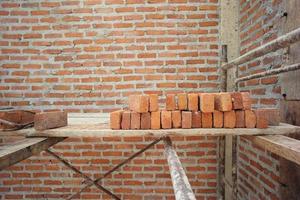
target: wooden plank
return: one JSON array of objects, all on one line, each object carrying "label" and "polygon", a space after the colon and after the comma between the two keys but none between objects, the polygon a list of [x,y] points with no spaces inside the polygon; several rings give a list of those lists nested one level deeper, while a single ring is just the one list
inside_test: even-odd
[{"label": "wooden plank", "polygon": [[249,137],[254,143],[271,152],[286,159],[296,163],[300,166],[300,140],[297,140],[286,136],[280,135],[270,135],[266,136],[263,136]]},{"label": "wooden plank", "polygon": [[69,126],[41,131],[36,131],[33,129],[28,129],[18,130],[25,135],[30,136],[53,137],[92,137],[115,136],[139,136],[144,135],[151,136],[155,136],[159,137],[171,135],[186,136],[212,136],[235,135],[264,135],[283,134],[296,133],[300,132],[300,127],[287,124],[281,124],[278,126],[271,126],[266,129],[260,129],[238,128],[233,129],[219,128],[212,128],[208,129],[204,128],[192,129],[170,129],[148,130],[113,130],[108,128],[108,124],[81,124],[77,125],[69,125]]},{"label": "wooden plank", "polygon": [[232,156],[233,148],[233,136],[225,136],[225,175],[224,180],[225,178],[225,200],[232,200],[234,195],[233,194],[233,185],[234,187],[233,180],[233,160]]},{"label": "wooden plank", "polygon": [[0,151],[0,170],[4,169],[27,158],[44,150],[47,149],[53,145],[65,139],[65,138],[62,137],[58,138],[46,138],[42,137],[44,138],[27,138],[23,140],[16,142],[16,143],[4,146],[1,146]]},{"label": "wooden plank", "polygon": [[[286,94],[285,100],[300,100],[300,80],[299,78],[300,74],[300,70],[297,71],[295,71],[287,73],[281,75],[281,82],[280,80],[281,86],[281,94]],[[300,20],[299,16],[300,2],[299,0],[291,0],[287,1],[283,1],[284,9],[287,12],[288,16],[284,19],[284,23],[282,23],[282,29],[283,33],[286,33],[291,31],[299,27],[300,27]],[[288,59],[287,64],[291,64],[298,63],[300,62],[300,47],[299,42],[290,46],[288,50]]]}]

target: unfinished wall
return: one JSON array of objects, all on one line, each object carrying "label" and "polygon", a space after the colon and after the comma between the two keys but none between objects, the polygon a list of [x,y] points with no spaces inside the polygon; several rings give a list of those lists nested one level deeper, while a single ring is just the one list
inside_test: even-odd
[{"label": "unfinished wall", "polygon": [[62,109],[74,112],[90,112],[107,111],[125,106],[124,101],[129,94],[135,92],[154,93],[163,94],[167,92],[188,91],[216,91],[218,86],[219,44],[218,40],[219,28],[219,0],[96,0],[68,1],[64,0],[50,1],[35,0],[29,1],[0,1],[0,45],[1,53],[0,106],[4,107],[11,106],[22,109]]},{"label": "unfinished wall", "polygon": [[[15,165],[6,170],[0,172],[0,199],[61,199],[81,188],[83,179],[74,174],[73,172],[64,166],[49,154],[42,152],[42,153]],[[163,154],[163,142],[160,142],[140,156],[136,158],[122,168],[103,180],[103,185],[121,197],[121,199],[152,200],[159,200],[174,199],[172,184],[166,159]],[[100,176],[132,154],[151,142],[155,138],[149,137],[105,137],[101,138],[70,138],[63,142],[56,144],[52,149],[64,158],[68,160],[74,165],[93,179]],[[172,140],[177,152],[180,157],[192,187],[198,200],[212,200],[217,199],[217,161],[218,137],[173,137]],[[112,199],[93,187],[82,194],[81,199]]]},{"label": "unfinished wall", "polygon": [[[281,27],[281,20],[283,20],[283,14],[284,12],[282,0],[270,1],[272,0],[240,0],[240,53],[241,55],[251,50],[276,38],[282,34]],[[246,81],[239,84],[239,89],[243,91],[244,90],[250,91],[253,98],[254,107],[279,107],[279,102],[281,98],[281,87],[278,76],[272,76],[268,77]],[[284,58],[283,50],[279,50],[279,51],[271,53],[243,64],[239,66],[239,77],[240,77],[263,71],[280,67],[283,62],[284,64]]]},{"label": "unfinished wall", "polygon": [[[244,137],[238,137],[237,168],[237,199],[281,199],[280,192],[280,183],[279,179],[280,175],[279,166],[280,168],[279,158],[262,148],[260,148],[251,141],[251,139]],[[283,18],[284,8],[283,1],[279,0],[274,1],[268,0],[254,0],[250,1],[246,0],[240,0],[240,51],[241,55],[248,51],[268,42],[274,39],[283,33],[281,25]],[[250,80],[239,84],[239,88],[241,91],[245,90],[250,91],[253,98],[254,107],[279,107],[281,96],[281,85],[279,76],[272,76],[263,78]],[[266,55],[260,58],[251,61],[239,66],[239,77],[279,67],[285,62],[285,50],[280,50]]]}]

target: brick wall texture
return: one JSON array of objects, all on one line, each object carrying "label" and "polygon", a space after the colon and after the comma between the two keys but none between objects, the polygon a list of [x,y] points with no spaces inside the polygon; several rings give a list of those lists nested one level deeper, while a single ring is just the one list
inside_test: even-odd
[{"label": "brick wall texture", "polygon": [[[133,93],[156,93],[162,95],[184,91],[218,91],[219,85],[219,0],[81,0],[61,0],[49,1],[35,0],[29,1],[0,1],[0,107],[12,106],[21,109],[45,110],[58,109],[74,112],[105,112],[124,107],[126,97]],[[46,153],[43,152],[0,172],[0,199],[61,199],[78,190],[83,180]],[[159,143],[103,181],[103,185],[125,199],[160,200],[174,199],[172,186],[166,161],[163,155],[163,144]],[[86,138],[70,138],[56,145],[52,149],[88,175],[94,178],[98,177],[152,140],[147,137],[136,137]],[[278,158],[253,144],[248,138],[238,137],[237,194],[238,199],[279,199],[278,188],[279,165]],[[218,137],[181,137],[172,139],[197,197],[197,199],[217,200],[218,160]],[[282,4],[282,0],[240,0],[240,48],[242,54],[279,36],[281,32],[279,24]],[[280,83],[277,76],[242,82],[239,89],[250,91],[256,107],[278,107],[280,96]],[[243,76],[279,66],[285,60],[282,52],[278,51],[239,66],[239,75]],[[81,199],[111,199],[93,187],[82,194]]]},{"label": "brick wall texture", "polygon": [[219,41],[219,0],[73,0],[64,0],[46,1],[38,0],[24,1],[0,1],[0,47],[1,53],[0,106],[13,106],[17,108],[42,110],[57,109],[62,109],[74,112],[105,112],[124,106],[124,101],[128,95],[134,92],[139,93],[153,93],[164,94],[168,92],[189,91],[216,91],[218,87]]},{"label": "brick wall texture", "polygon": [[[70,194],[79,190],[82,186],[83,179],[67,168],[53,157],[45,152],[25,160],[13,166],[6,170],[0,172],[0,199],[64,199]],[[172,184],[167,163],[163,153],[164,147],[162,141],[135,159],[103,180],[102,185],[112,191],[123,199],[138,200],[169,200],[174,199]],[[63,142],[57,144],[50,149],[67,160],[87,175],[94,179],[102,175],[116,165],[154,140],[154,138],[148,137],[113,137],[91,138],[82,137],[84,138],[69,138]],[[213,200],[217,199],[217,175],[218,171],[217,162],[218,137],[199,137],[191,136],[189,137],[173,137],[172,141],[180,158],[196,196],[198,200]],[[94,186],[82,193],[80,199],[112,199]]]},{"label": "brick wall texture", "polygon": [[[279,158],[262,148],[260,148],[247,138],[238,137],[238,144],[237,149],[238,153],[237,170],[237,195],[238,199],[260,199],[273,200],[280,199],[279,166]],[[240,0],[240,51],[241,55],[276,38],[282,34],[280,22],[284,19],[281,17],[283,13],[283,2],[280,0],[270,1],[272,0]],[[240,90],[250,91],[253,98],[254,107],[279,107],[279,101],[281,97],[281,86],[279,77],[277,75],[268,77],[246,81],[239,84]],[[283,49],[268,54],[259,58],[243,64],[239,66],[239,75],[240,77],[263,71],[270,69],[279,67],[285,62]]]},{"label": "brick wall texture", "polygon": [[[240,0],[240,53],[241,55],[270,41],[276,38],[282,34],[281,22],[284,20],[283,13],[284,12],[282,0]],[[276,75],[247,81],[239,83],[240,90],[250,91],[253,98],[254,107],[279,107],[279,101],[281,98],[281,86],[279,77]],[[283,50],[279,50],[271,53],[243,64],[239,66],[239,77],[241,77],[255,73],[261,72],[270,69],[274,69],[280,67],[285,61],[284,53]]]}]

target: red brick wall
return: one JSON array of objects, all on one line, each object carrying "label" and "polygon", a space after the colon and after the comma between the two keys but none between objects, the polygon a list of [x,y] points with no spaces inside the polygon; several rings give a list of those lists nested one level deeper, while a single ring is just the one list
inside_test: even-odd
[{"label": "red brick wall", "polygon": [[[270,1],[272,0],[240,0],[240,51],[241,55],[276,38],[281,35],[281,31],[280,22],[283,20],[282,15],[284,10],[283,9],[282,0]],[[255,107],[278,107],[281,96],[281,89],[278,75],[246,81],[239,84],[241,90],[245,90],[250,91],[252,96]],[[264,71],[268,69],[277,68],[284,62],[283,51],[279,49],[279,51],[270,53],[266,55],[243,64],[239,66],[239,75],[240,77]]]},{"label": "red brick wall", "polygon": [[254,144],[250,139],[239,137],[238,142],[238,156],[237,167],[238,165],[237,182],[238,191],[237,193],[238,199],[244,199],[242,200],[251,199],[267,199],[278,200],[282,198],[280,198],[279,167],[279,160],[277,156]]},{"label": "red brick wall", "polygon": [[[46,152],[42,152],[41,154],[34,156],[7,169],[0,172],[0,199],[61,199],[81,188],[83,179],[74,173]],[[173,190],[167,163],[163,153],[163,142],[160,142],[150,149],[108,177],[104,179],[103,185],[121,197],[121,199],[152,200],[174,199]],[[70,162],[93,179],[100,176],[132,154],[151,142],[155,139],[151,137],[105,137],[101,138],[70,138],[56,145],[51,149]],[[198,200],[212,200],[217,199],[217,172],[218,174],[217,161],[218,137],[173,137],[172,140],[178,154],[185,169],[190,182]],[[81,199],[111,199],[94,187],[82,193]]]},{"label": "red brick wall", "polygon": [[124,101],[131,92],[163,94],[167,92],[188,91],[216,91],[218,86],[219,40],[219,21],[218,0],[147,0],[80,0],[68,1],[64,0],[48,1],[24,1],[0,1],[0,19],[1,25],[0,32],[1,66],[0,106],[11,106],[27,109],[62,109],[74,112],[89,112],[108,111],[115,108],[124,107]]},{"label": "red brick wall", "polygon": [[[238,137],[238,145],[237,149],[238,153],[237,166],[237,192],[238,199],[280,199],[279,186],[279,163],[278,158],[269,152],[262,148],[257,147],[252,141],[242,137]],[[270,0],[240,0],[240,53],[243,54],[280,36],[282,31],[280,27],[281,16],[283,13],[283,4],[281,0],[272,1]],[[255,79],[240,83],[240,90],[245,90],[250,91],[253,98],[254,107],[279,107],[279,101],[281,97],[281,88],[278,76],[272,76],[258,79]],[[271,53],[259,58],[246,63],[239,66],[239,75],[240,77],[274,68],[280,67],[284,61],[283,50]]]}]

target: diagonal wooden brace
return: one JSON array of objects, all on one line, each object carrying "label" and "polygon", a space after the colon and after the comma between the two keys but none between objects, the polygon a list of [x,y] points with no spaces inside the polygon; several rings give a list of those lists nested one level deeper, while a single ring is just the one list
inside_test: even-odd
[{"label": "diagonal wooden brace", "polygon": [[57,159],[61,162],[67,167],[76,173],[80,174],[80,175],[90,183],[93,185],[97,186],[96,187],[112,197],[117,200],[120,200],[120,198],[114,194],[113,193],[102,186],[97,182],[94,181],[89,177],[85,174],[83,173],[75,167],[70,164],[64,159],[59,156],[50,150],[48,149],[45,151]]},{"label": "diagonal wooden brace", "polygon": [[160,137],[149,144],[144,148],[135,153],[128,158],[117,165],[103,175],[99,178],[98,178],[92,182],[89,183],[83,187],[83,188],[73,195],[72,195],[68,198],[67,198],[68,200],[72,199],[82,192],[86,189],[90,187],[94,184],[97,183],[97,184],[103,179],[108,176],[115,171],[124,165],[147,150],[162,140],[162,137]]}]

